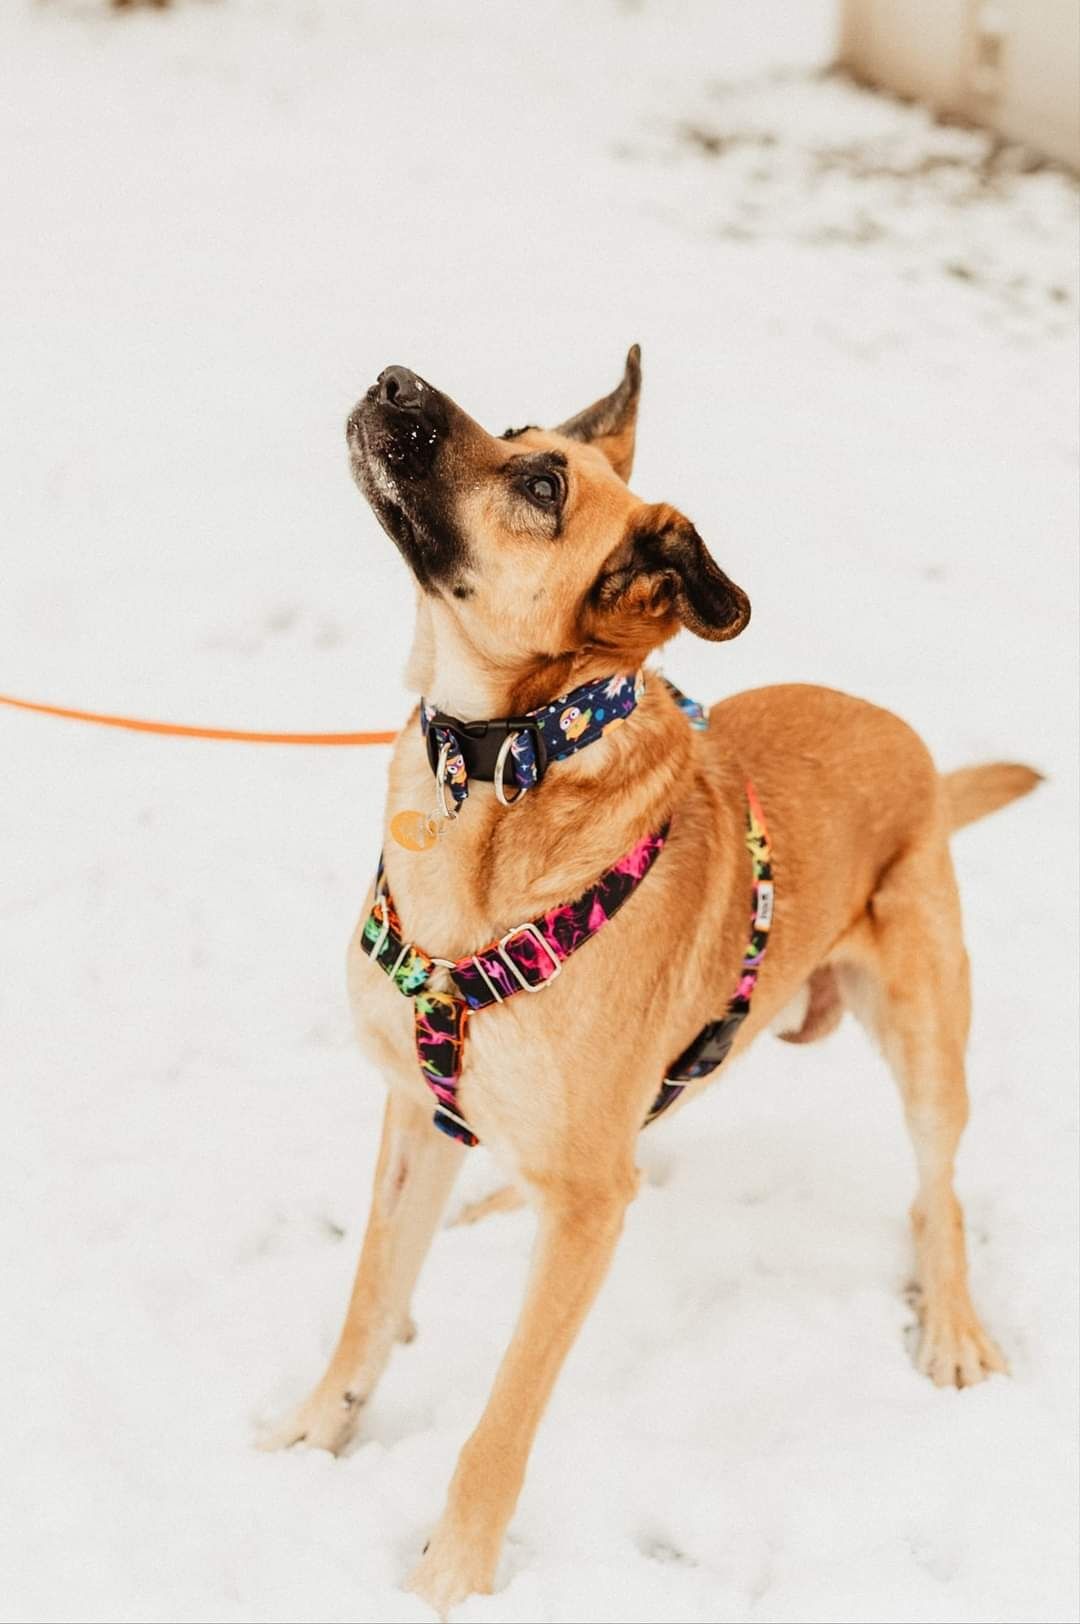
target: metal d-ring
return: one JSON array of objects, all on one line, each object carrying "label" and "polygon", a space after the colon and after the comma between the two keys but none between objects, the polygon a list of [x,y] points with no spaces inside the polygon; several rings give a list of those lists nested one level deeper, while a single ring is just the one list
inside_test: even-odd
[{"label": "metal d-ring", "polygon": [[495,795],[500,804],[508,808],[518,803],[528,791],[529,785],[521,785],[512,800],[505,795],[504,776],[505,763],[513,741],[519,734],[509,732],[504,739],[497,756],[493,776]]},{"label": "metal d-ring", "polygon": [[451,795],[451,805],[447,805],[446,782],[446,767],[452,747],[451,741],[447,741],[441,747],[436,770],[436,814],[441,814],[444,820],[453,820],[459,815],[460,809],[454,802]]}]

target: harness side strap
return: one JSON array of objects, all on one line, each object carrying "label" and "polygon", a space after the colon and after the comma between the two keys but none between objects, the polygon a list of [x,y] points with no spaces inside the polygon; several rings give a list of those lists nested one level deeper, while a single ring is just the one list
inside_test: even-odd
[{"label": "harness side strap", "polygon": [[767,946],[773,915],[774,892],[770,842],[762,809],[752,782],[746,781],[747,815],[745,842],[750,855],[753,878],[749,938],[742,959],[738,983],[722,1017],[705,1025],[669,1069],[645,1121],[646,1126],[668,1109],[682,1094],[688,1084],[715,1071],[728,1056],[740,1028],[750,1011],[751,1001]]}]

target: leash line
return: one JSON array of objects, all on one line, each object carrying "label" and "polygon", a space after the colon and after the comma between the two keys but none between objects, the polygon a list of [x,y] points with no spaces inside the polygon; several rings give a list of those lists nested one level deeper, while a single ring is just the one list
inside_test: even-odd
[{"label": "leash line", "polygon": [[396,739],[395,731],[338,732],[280,732],[208,727],[154,721],[53,705],[0,694],[0,704],[33,713],[142,733],[166,736],[265,744],[338,747],[388,745]]}]

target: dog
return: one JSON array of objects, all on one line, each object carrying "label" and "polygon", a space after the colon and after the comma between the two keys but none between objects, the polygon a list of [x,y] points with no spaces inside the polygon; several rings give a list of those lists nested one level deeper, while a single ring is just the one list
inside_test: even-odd
[{"label": "dog", "polygon": [[557,428],[487,433],[448,397],[403,367],[386,368],[347,420],[351,472],[415,578],[417,615],[407,679],[424,700],[397,739],[390,767],[383,864],[348,953],[348,980],[359,1039],[389,1084],[370,1215],[344,1326],[324,1377],[270,1442],[340,1451],[350,1442],[396,1341],[411,1335],[410,1295],[469,1144],[480,1138],[539,1213],[536,1249],[523,1308],[480,1421],[461,1451],[442,1516],[408,1585],[442,1615],[472,1592],[489,1592],[539,1420],[567,1353],[606,1273],[638,1181],[634,1150],[645,1119],[698,1093],[728,1051],[738,1055],[769,1026],[798,1043],[822,1037],[849,1007],[878,1040],[899,1086],[919,1173],[912,1214],[921,1304],[920,1370],[937,1383],[965,1387],[1006,1366],[969,1300],[963,1218],[953,1187],[953,1161],[965,1122],[969,981],[949,834],[1033,789],[1040,775],[1019,764],[993,764],[940,775],[918,736],[893,714],[839,692],[803,684],[766,687],[715,704],[703,729],[644,661],[682,627],[715,642],[737,636],[751,606],[678,509],[644,502],[629,490],[641,372],[635,345],[617,389]]}]

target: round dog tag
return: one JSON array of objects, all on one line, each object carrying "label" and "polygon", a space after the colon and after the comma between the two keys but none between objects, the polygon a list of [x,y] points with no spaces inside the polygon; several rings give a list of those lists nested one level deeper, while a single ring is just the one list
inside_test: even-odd
[{"label": "round dog tag", "polygon": [[401,811],[395,814],[390,823],[390,832],[395,842],[405,849],[415,852],[425,852],[435,845],[438,837],[438,828],[434,817],[412,809]]}]

